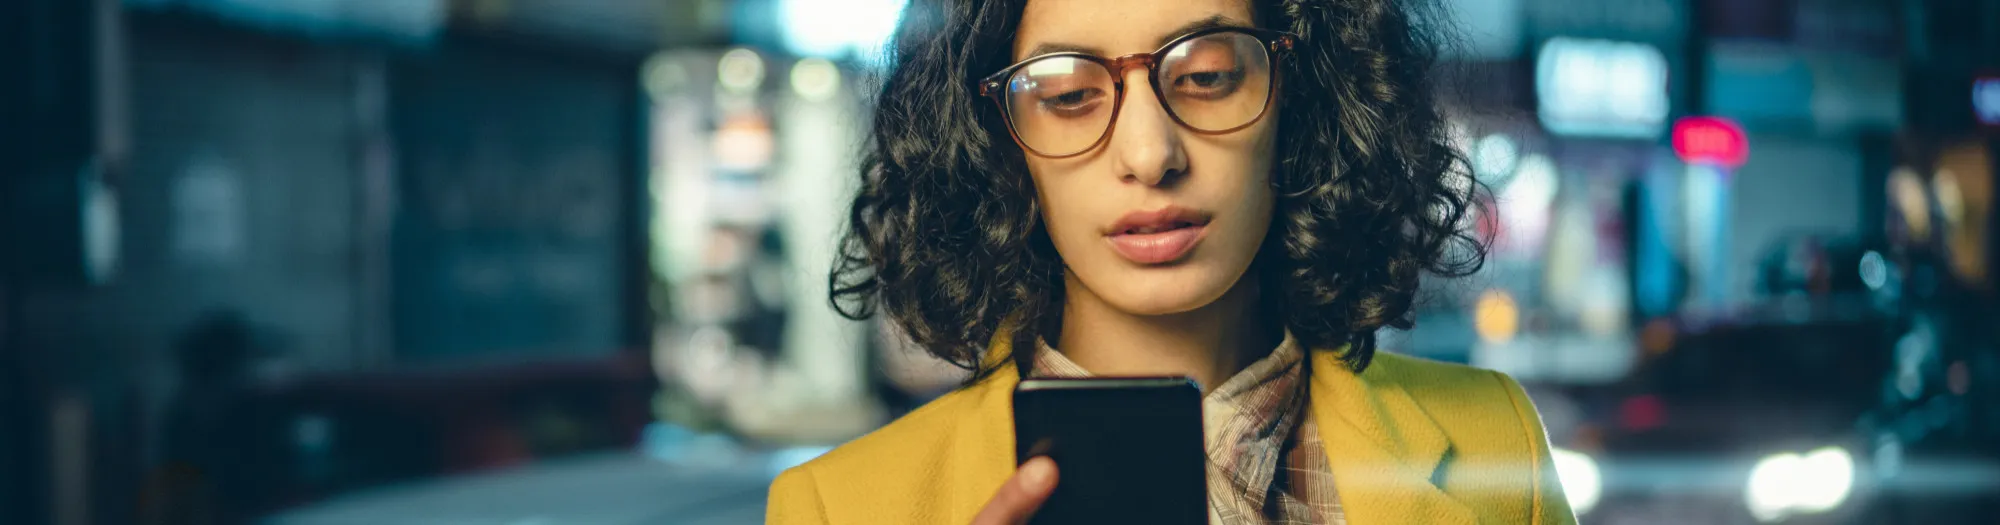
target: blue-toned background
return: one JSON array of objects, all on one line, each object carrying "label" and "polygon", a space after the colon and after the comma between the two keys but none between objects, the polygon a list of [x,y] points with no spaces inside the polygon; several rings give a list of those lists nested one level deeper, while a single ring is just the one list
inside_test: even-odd
[{"label": "blue-toned background", "polygon": [[[963,374],[910,349],[890,326],[841,319],[825,306],[825,274],[852,184],[870,93],[904,0],[8,0],[0,10],[0,288],[0,524],[730,524],[759,522],[769,479],[950,389]],[[1995,174],[2000,168],[2000,126],[1979,122],[1978,79],[2000,78],[2000,0],[1443,0],[1465,40],[1447,54],[1440,91],[1473,175],[1494,191],[1468,226],[1496,239],[1486,270],[1465,279],[1427,281],[1416,330],[1381,333],[1388,350],[1503,370],[1527,383],[1555,443],[1565,488],[1587,523],[1989,523],[2000,507],[2000,317],[1995,296]],[[1683,151],[1688,117],[1718,117],[1743,138]],[[1711,153],[1747,148],[1739,165]]]}]

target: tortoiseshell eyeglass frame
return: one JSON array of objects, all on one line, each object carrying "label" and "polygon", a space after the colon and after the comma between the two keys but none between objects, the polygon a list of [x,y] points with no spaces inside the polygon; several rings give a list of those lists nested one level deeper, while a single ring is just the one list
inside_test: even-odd
[{"label": "tortoiseshell eyeglass frame", "polygon": [[[1133,54],[1110,58],[1085,53],[1071,52],[1054,53],[1035,56],[1003,69],[979,81],[979,93],[999,106],[1002,117],[1006,122],[1010,135],[1023,150],[1042,157],[1058,159],[1078,156],[1099,148],[1113,134],[1126,91],[1125,72],[1132,68],[1144,68],[1155,95],[1171,118],[1179,125],[1196,133],[1211,135],[1231,133],[1256,124],[1268,113],[1281,83],[1280,66],[1284,58],[1290,53],[1299,37],[1290,33],[1265,29],[1241,27],[1218,27],[1188,33],[1166,43],[1154,52]],[[1175,47],[1191,40],[1223,33],[1238,33],[1251,36],[1262,42],[1273,80],[1267,84],[1264,102],[1257,115],[1240,125],[1225,129],[1209,130],[1192,126],[1180,117],[1166,100],[1159,84],[1159,58]],[[1056,154],[1044,153],[1029,146],[1022,139],[1015,125],[1007,94],[1007,84],[1016,72],[1039,61],[1064,57],[1082,59],[1099,64],[1111,73],[1115,94],[1110,118],[1100,136],[1090,145],[1075,152]]]}]

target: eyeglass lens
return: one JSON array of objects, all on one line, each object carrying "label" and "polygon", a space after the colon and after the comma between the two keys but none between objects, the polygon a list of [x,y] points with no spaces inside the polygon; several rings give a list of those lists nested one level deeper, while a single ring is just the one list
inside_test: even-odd
[{"label": "eyeglass lens", "polygon": [[[1256,120],[1267,106],[1272,78],[1269,56],[1261,40],[1249,34],[1224,31],[1183,41],[1160,53],[1152,80],[1166,109],[1182,124],[1197,131],[1216,132],[1237,128]],[[1100,62],[1076,56],[1051,56],[1024,65],[1008,79],[1006,92],[1007,110],[1015,133],[1025,146],[1043,155],[1061,156],[1079,153],[1097,144],[1111,126],[1118,100],[1117,76]]]}]

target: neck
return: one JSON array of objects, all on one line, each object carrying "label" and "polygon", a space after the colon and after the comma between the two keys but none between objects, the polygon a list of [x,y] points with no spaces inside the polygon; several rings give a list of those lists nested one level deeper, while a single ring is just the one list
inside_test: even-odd
[{"label": "neck", "polygon": [[1162,315],[1135,315],[1118,310],[1084,288],[1072,277],[1066,277],[1066,296],[1059,339],[1056,344],[1066,358],[1094,374],[1105,376],[1187,376],[1197,381],[1206,392],[1266,354],[1278,344],[1281,336],[1277,327],[1260,314],[1256,278],[1243,278],[1222,297],[1193,311]]}]

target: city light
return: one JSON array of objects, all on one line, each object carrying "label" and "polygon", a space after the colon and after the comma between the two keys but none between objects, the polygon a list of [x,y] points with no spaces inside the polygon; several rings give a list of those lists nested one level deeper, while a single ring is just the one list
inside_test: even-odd
[{"label": "city light", "polygon": [[1533,254],[1541,247],[1550,221],[1550,208],[1560,189],[1559,171],[1552,159],[1540,154],[1530,154],[1520,160],[1514,169],[1514,174],[1506,187],[1499,190],[1497,205],[1500,210],[1502,248],[1512,253]]},{"label": "city light", "polygon": [[1672,136],[1672,145],[1677,155],[1685,162],[1692,164],[1712,164],[1735,169],[1746,162],[1750,152],[1747,136],[1740,126],[1727,119],[1715,117],[1689,117],[1682,119],[1675,124]]},{"label": "city light", "polygon": [[1878,441],[1873,457],[1876,475],[1884,479],[1896,477],[1900,472],[1903,465],[1904,447],[1901,440],[1893,432],[1883,434]]},{"label": "city light", "polygon": [[1580,39],[1552,38],[1542,47],[1536,61],[1536,88],[1541,120],[1554,134],[1646,139],[1659,136],[1669,114],[1668,79],[1669,72],[1666,58],[1659,48],[1643,43]]},{"label": "city light", "polygon": [[832,98],[838,91],[840,83],[840,70],[832,63],[824,59],[816,58],[810,58],[799,61],[792,69],[790,75],[791,87],[798,96],[810,101],[824,101]]},{"label": "city light", "polygon": [[1589,513],[1600,500],[1602,485],[1600,470],[1595,460],[1587,454],[1554,447],[1551,451],[1553,462],[1564,490],[1564,495],[1577,515]]},{"label": "city light", "polygon": [[782,0],[779,8],[786,46],[797,55],[834,59],[856,57],[869,64],[878,60],[888,39],[894,31],[908,0]]},{"label": "city light", "polygon": [[1980,122],[1988,126],[2000,127],[2000,77],[1984,77],[1976,80],[1973,89],[1973,99],[1972,103],[1975,114]]},{"label": "city light", "polygon": [[1518,161],[1519,148],[1516,142],[1507,135],[1497,133],[1480,138],[1477,144],[1473,160],[1476,174],[1481,179],[1494,186],[1504,186],[1512,177]]},{"label": "city light", "polygon": [[773,162],[777,149],[776,138],[767,117],[753,113],[737,115],[719,123],[711,138],[711,151],[716,167],[742,172],[752,172],[766,168]]},{"label": "city light", "polygon": [[664,52],[649,58],[643,65],[641,71],[642,84],[649,95],[657,99],[670,96],[685,88],[690,82],[688,71],[678,60]]},{"label": "city light", "polygon": [[1933,175],[1932,192],[1936,202],[1937,211],[1942,218],[1947,231],[1956,227],[1964,221],[1966,208],[1964,195],[1958,183],[1958,175],[1950,169],[1940,169]]},{"label": "city light", "polygon": [[1918,239],[1929,238],[1931,210],[1925,184],[1913,169],[1906,167],[1898,167],[1891,172],[1887,188],[1892,205],[1907,227],[1911,236]]},{"label": "city light", "polygon": [[1888,276],[1887,265],[1883,257],[1879,252],[1871,250],[1865,253],[1860,262],[1858,271],[1863,282],[1870,290],[1878,290],[1886,284]]},{"label": "city light", "polygon": [[1480,297],[1475,306],[1475,329],[1482,340],[1491,343],[1502,343],[1512,340],[1518,331],[1519,321],[1518,308],[1513,298],[1504,290],[1489,290]]},{"label": "city light", "polygon": [[1971,374],[1966,361],[1955,361],[1947,367],[1946,382],[1947,390],[1954,395],[1961,396],[1966,395],[1969,389],[1971,378]]},{"label": "city light", "polygon": [[119,222],[121,212],[117,190],[105,181],[102,173],[94,166],[84,176],[82,200],[83,246],[86,277],[94,284],[106,283],[112,279],[119,265],[123,235]]},{"label": "city light", "polygon": [[1801,461],[1799,474],[1802,481],[1796,489],[1798,510],[1810,513],[1828,511],[1840,505],[1851,491],[1854,479],[1854,466],[1852,456],[1842,448],[1827,447],[1808,453]]},{"label": "city light", "polygon": [[1824,447],[1802,455],[1794,453],[1781,453],[1764,458],[1753,467],[1745,491],[1746,504],[1753,517],[1763,522],[1775,522],[1797,514],[1823,513],[1832,510],[1844,502],[1853,487],[1854,477],[1853,459],[1847,451],[1838,447]]},{"label": "city light", "polygon": [[765,75],[765,65],[761,57],[752,50],[738,48],[725,53],[718,63],[718,78],[720,86],[727,92],[741,94],[754,92],[763,82]]}]

